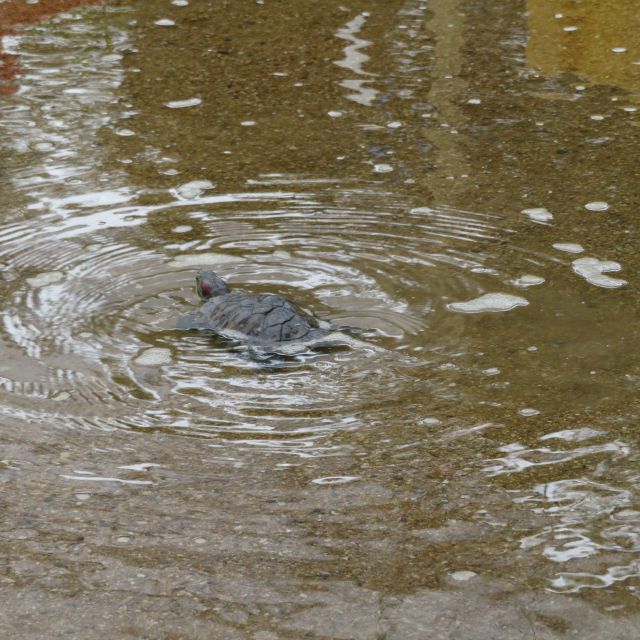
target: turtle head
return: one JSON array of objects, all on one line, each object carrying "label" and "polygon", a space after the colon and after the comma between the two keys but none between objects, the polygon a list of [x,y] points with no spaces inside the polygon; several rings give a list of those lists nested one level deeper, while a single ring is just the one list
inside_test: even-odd
[{"label": "turtle head", "polygon": [[205,301],[216,296],[228,293],[230,292],[225,282],[212,271],[199,271],[196,276],[196,291],[201,300]]}]

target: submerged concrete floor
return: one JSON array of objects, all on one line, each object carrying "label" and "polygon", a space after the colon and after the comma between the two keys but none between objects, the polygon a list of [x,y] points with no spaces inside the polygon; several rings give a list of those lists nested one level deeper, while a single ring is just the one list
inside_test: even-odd
[{"label": "submerged concrete floor", "polygon": [[[28,5],[0,2],[0,151],[0,292],[4,302],[0,334],[0,552],[0,637],[27,638],[469,639],[634,639],[640,635],[640,502],[638,494],[638,187],[636,161],[640,83],[640,20],[631,2],[393,0],[344,2],[151,0]],[[214,269],[234,287],[284,294],[324,319],[360,329],[357,341],[345,348],[261,359],[221,337],[174,330],[175,318],[197,306],[192,277],[200,267]]]}]

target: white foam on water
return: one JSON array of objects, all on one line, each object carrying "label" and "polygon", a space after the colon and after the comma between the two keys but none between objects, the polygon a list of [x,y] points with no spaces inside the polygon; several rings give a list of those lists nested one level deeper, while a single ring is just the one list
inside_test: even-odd
[{"label": "white foam on water", "polygon": [[175,109],[186,108],[200,105],[203,101],[199,98],[194,98],[166,102],[164,105],[169,108]]},{"label": "white foam on water", "polygon": [[527,287],[540,285],[545,282],[545,278],[538,276],[529,274],[525,274],[511,281],[511,285],[512,284],[516,286],[525,288]]},{"label": "white foam on water", "polygon": [[25,279],[30,286],[35,287],[39,287],[44,286],[58,282],[62,280],[64,276],[62,272],[58,271],[52,271],[48,272],[44,272],[33,277]]},{"label": "white foam on water", "polygon": [[130,480],[113,477],[83,476],[61,475],[62,478],[70,480],[84,481],[103,482],[137,485],[148,485],[153,484],[152,481],[144,480]]},{"label": "white foam on water", "polygon": [[618,288],[628,284],[626,280],[617,278],[613,278],[604,274],[607,272],[615,272],[620,271],[622,267],[619,263],[612,261],[602,261],[595,258],[585,257],[573,261],[572,266],[573,271],[584,278],[592,285],[607,288]]},{"label": "white foam on water", "polygon": [[588,427],[584,427],[580,428],[563,430],[543,435],[538,440],[561,439],[567,441],[581,441],[590,439],[594,437],[599,437],[604,435],[607,433],[601,430]]},{"label": "white foam on water", "polygon": [[185,254],[174,257],[169,263],[170,266],[177,267],[185,267],[211,265],[228,264],[242,262],[244,259],[235,256],[217,253],[194,253],[192,254]]},{"label": "white foam on water", "polygon": [[389,164],[381,163],[382,164],[378,164],[374,165],[374,172],[379,173],[388,173],[393,171],[393,167]]},{"label": "white foam on water", "polygon": [[458,571],[452,572],[448,575],[454,580],[459,581],[467,581],[477,576],[478,574],[472,571],[460,570],[462,571]]},{"label": "white foam on water", "polygon": [[137,464],[119,466],[116,468],[127,470],[140,471],[144,471],[148,470],[153,467],[160,467],[161,465],[157,463],[141,463]]},{"label": "white foam on water", "polygon": [[582,245],[575,243],[555,243],[551,246],[556,249],[564,252],[578,254],[576,253],[581,253],[585,250]]},{"label": "white foam on water", "polygon": [[175,227],[171,230],[175,233],[185,233],[190,231],[194,228],[193,227],[189,225],[179,225]]},{"label": "white foam on water", "polygon": [[609,209],[609,203],[602,201],[593,201],[595,202],[590,202],[584,205],[584,208],[590,211],[598,212],[601,211],[605,211]]},{"label": "white foam on water", "polygon": [[172,192],[181,198],[186,199],[193,199],[201,196],[204,192],[215,188],[215,184],[208,180],[195,180],[182,184],[175,188]]},{"label": "white foam on water", "polygon": [[170,19],[162,18],[164,19],[162,19],[157,20],[153,23],[159,26],[175,26],[175,21]]},{"label": "white foam on water", "polygon": [[165,364],[171,361],[171,351],[166,348],[160,348],[154,347],[145,350],[138,356],[134,359],[134,363],[143,366],[156,366]]},{"label": "white foam on water", "polygon": [[448,309],[455,312],[468,313],[499,312],[505,312],[521,306],[526,306],[530,303],[525,298],[511,294],[501,293],[487,293],[477,298],[463,302],[456,302],[447,304]]},{"label": "white foam on water", "polygon": [[359,476],[333,476],[327,477],[317,478],[313,480],[312,479],[312,483],[321,485],[338,484],[343,484],[347,483],[352,482],[359,479]]},{"label": "white foam on water", "polygon": [[522,210],[521,213],[525,215],[535,222],[542,223],[547,222],[553,219],[553,214],[545,208],[541,207],[535,208],[530,208]]},{"label": "white foam on water", "polygon": [[525,417],[529,417],[533,416],[541,414],[540,413],[540,411],[534,408],[523,408],[518,410],[518,414]]}]

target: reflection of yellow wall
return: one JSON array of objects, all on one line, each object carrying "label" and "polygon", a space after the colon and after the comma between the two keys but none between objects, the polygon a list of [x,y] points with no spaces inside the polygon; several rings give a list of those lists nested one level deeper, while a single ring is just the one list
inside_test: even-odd
[{"label": "reflection of yellow wall", "polygon": [[[640,0],[590,0],[584,3],[573,0],[527,0],[529,28],[529,39],[527,49],[528,64],[546,75],[552,75],[561,72],[573,72],[583,76],[595,83],[610,84],[632,91],[640,91]],[[611,52],[615,47],[624,47],[627,51],[623,53]],[[576,31],[567,32],[562,29],[569,26],[579,27]],[[555,14],[563,14],[563,18],[556,18]]]}]

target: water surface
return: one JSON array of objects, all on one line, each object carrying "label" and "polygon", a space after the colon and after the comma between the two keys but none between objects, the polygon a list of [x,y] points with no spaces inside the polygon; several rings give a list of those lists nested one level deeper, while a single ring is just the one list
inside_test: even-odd
[{"label": "water surface", "polygon": [[[34,24],[2,24],[0,219],[2,313],[0,375],[3,591],[7,606],[0,627],[7,636],[113,638],[492,638],[637,638],[640,631],[640,505],[637,488],[638,356],[637,147],[640,44],[628,1],[592,5],[433,0],[290,3],[119,1],[92,7],[66,7]],[[198,306],[192,276],[201,267],[214,269],[234,287],[284,294],[328,320],[360,329],[358,345],[263,361],[214,336],[174,330],[175,319]]]}]

